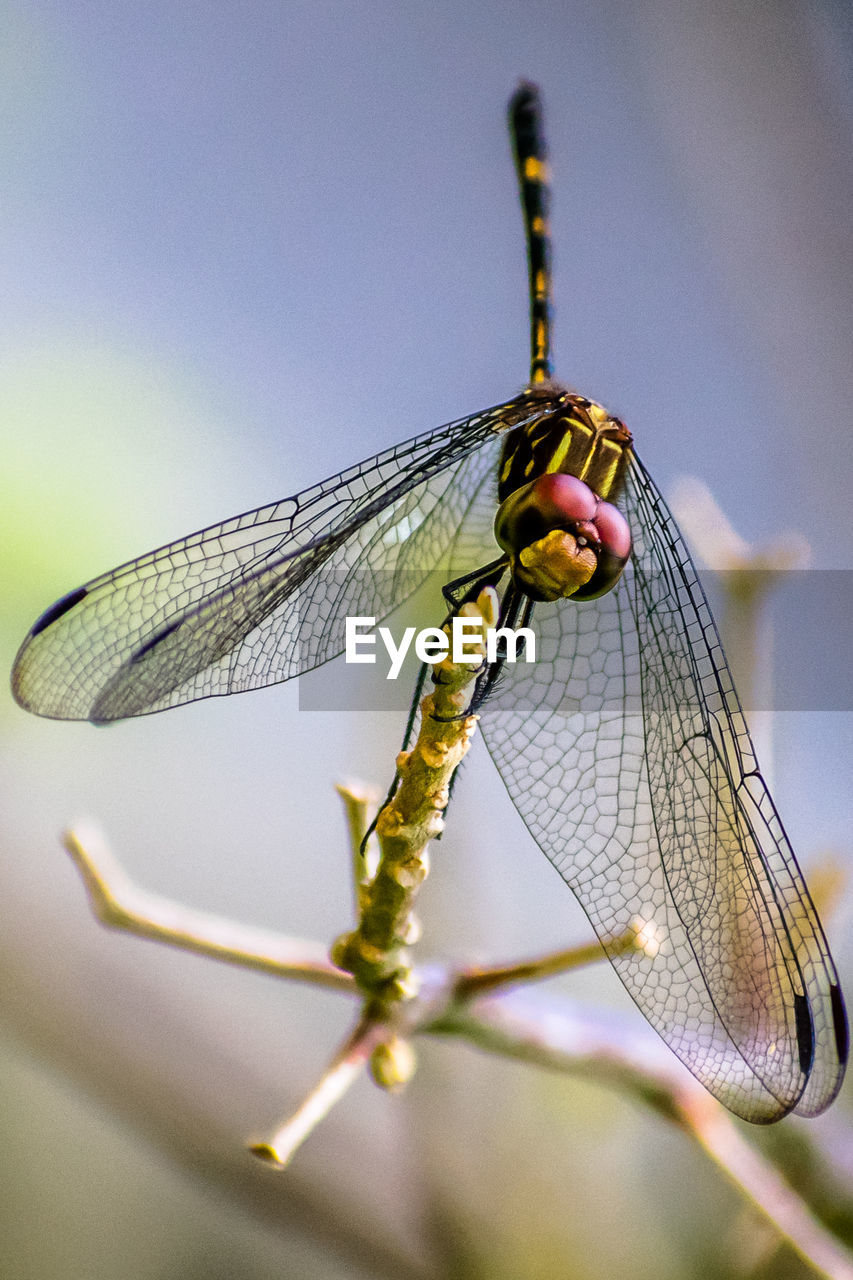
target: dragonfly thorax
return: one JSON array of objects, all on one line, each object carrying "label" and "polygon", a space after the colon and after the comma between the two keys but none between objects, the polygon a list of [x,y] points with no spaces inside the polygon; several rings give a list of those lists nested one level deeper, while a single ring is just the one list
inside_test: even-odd
[{"label": "dragonfly thorax", "polygon": [[498,471],[498,499],[500,503],[521,486],[541,475],[552,473],[572,475],[584,481],[602,500],[615,501],[622,490],[625,473],[631,455],[632,435],[621,420],[612,416],[600,405],[574,393],[564,392],[558,409],[533,421],[514,428],[506,436]]},{"label": "dragonfly thorax", "polygon": [[516,428],[507,435],[499,469],[499,508],[495,523],[495,538],[508,556],[514,583],[535,600],[590,599],[605,593],[615,585],[630,554],[631,540],[627,522],[610,500],[619,496],[630,455],[631,435],[620,421],[611,417],[600,405],[568,392],[559,409],[533,422]]}]

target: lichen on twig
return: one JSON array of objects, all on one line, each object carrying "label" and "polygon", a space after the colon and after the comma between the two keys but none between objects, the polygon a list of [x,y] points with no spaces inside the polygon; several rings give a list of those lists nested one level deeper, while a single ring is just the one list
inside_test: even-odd
[{"label": "lichen on twig", "polygon": [[463,604],[458,614],[479,624],[481,633],[472,636],[467,658],[456,662],[451,654],[434,667],[434,689],[422,701],[420,731],[412,751],[401,752],[396,761],[399,784],[375,824],[381,853],[377,872],[363,891],[361,916],[356,929],[337,940],[331,954],[335,965],[352,973],[361,989],[373,1000],[387,1006],[413,995],[413,980],[407,952],[419,931],[413,912],[416,896],[428,873],[428,843],[442,832],[452,776],[469,748],[478,717],[464,714],[470,700],[469,690],[485,657],[485,630],[495,626],[499,614],[495,589],[486,587],[475,602]]}]

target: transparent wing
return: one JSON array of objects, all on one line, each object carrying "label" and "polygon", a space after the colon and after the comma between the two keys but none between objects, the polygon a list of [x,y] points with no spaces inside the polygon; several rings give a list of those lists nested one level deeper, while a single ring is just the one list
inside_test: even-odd
[{"label": "transparent wing", "polygon": [[533,405],[521,398],[438,428],[388,450],[290,498],[209,527],[104,574],[60,600],[37,621],[18,653],[13,671],[13,691],[21,706],[48,717],[103,722],[164,709],[200,698],[262,687],[310,670],[342,650],[346,614],[381,616],[404,599],[453,546],[472,497],[496,467],[502,429],[545,413],[553,406],[541,399]]},{"label": "transparent wing", "polygon": [[[536,606],[537,663],[512,667],[483,710],[483,733],[513,800],[537,842],[579,898],[621,979],[645,1016],[684,1063],[727,1107],[753,1122],[770,1122],[793,1109],[812,1115],[826,1108],[840,1086],[847,1054],[846,1020],[834,965],[818,918],[755,758],[724,654],[693,565],[664,502],[637,460],[628,476],[624,505],[635,537],[633,563],[615,591],[595,601]],[[639,924],[652,945],[647,950],[618,954],[607,943]]]}]

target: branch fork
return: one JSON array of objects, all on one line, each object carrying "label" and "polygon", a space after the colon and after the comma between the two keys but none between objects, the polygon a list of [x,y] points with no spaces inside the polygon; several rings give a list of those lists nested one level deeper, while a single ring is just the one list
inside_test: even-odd
[{"label": "branch fork", "polygon": [[[499,967],[411,969],[408,951],[420,932],[413,905],[429,869],[427,844],[442,831],[452,774],[468,750],[478,719],[464,714],[479,663],[454,663],[448,658],[435,666],[435,688],[421,703],[421,730],[413,749],[397,757],[399,785],[375,825],[381,856],[374,872],[368,865],[363,847],[372,797],[351,787],[339,788],[348,815],[358,922],[355,929],[338,940],[329,959],[321,945],[245,926],[179,905],[138,888],[126,876],[95,829],[78,827],[63,840],[84,882],[94,914],[103,924],[231,963],[346,992],[361,999],[361,1009],[353,1027],[302,1104],[273,1134],[254,1141],[248,1149],[257,1157],[281,1169],[366,1068],[380,1087],[392,1091],[403,1088],[415,1071],[414,1035],[454,1035],[487,1051],[602,1081],[630,1094],[691,1136],[812,1268],[834,1280],[853,1280],[853,1267],[844,1251],[769,1163],[745,1142],[729,1116],[653,1037],[616,1031],[591,1014],[552,1004],[540,1010],[528,994],[507,998],[506,991],[598,960],[605,954],[597,943]],[[635,919],[622,937],[609,940],[609,951],[636,949],[652,953],[662,938],[656,922]],[[479,618],[483,627],[496,625],[498,600],[490,587],[474,603],[462,606],[461,613]]]}]

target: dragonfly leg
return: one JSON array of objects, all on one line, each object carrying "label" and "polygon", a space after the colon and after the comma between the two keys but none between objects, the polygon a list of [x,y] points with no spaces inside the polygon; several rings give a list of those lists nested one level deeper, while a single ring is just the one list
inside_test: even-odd
[{"label": "dragonfly leg", "polygon": [[[429,667],[429,663],[422,663],[419,672],[409,711],[402,744],[400,751],[407,751],[410,747],[419,705],[425,688]],[[401,776],[399,769],[397,769],[386,796],[367,829],[361,841],[359,852],[364,857],[368,840],[375,830],[379,817],[392,800],[398,788]]]},{"label": "dragonfly leg", "polygon": [[[504,555],[490,563],[458,578],[445,585],[441,590],[450,609],[442,625],[448,626],[465,603],[476,600],[482,590],[488,586],[496,587],[508,567],[508,557]],[[433,683],[440,683],[440,676],[433,675]]]},{"label": "dragonfly leg", "polygon": [[481,567],[470,573],[463,575],[447,584],[441,590],[450,611],[444,623],[449,622],[453,615],[457,613],[462,604],[476,599],[480,592],[487,586],[496,586],[508,567],[508,557],[504,555],[485,566]]},{"label": "dragonfly leg", "polygon": [[[502,637],[499,642],[496,660],[488,664],[477,680],[471,702],[467,714],[472,714],[479,710],[494,688],[502,673],[507,657],[507,641]],[[512,587],[507,594],[498,624],[499,628],[515,629],[521,612],[521,627],[528,627],[533,613],[534,600]]]},{"label": "dragonfly leg", "polygon": [[[465,713],[466,716],[475,713],[485,702],[499,678],[506,660],[506,647],[503,641],[503,652],[499,654],[495,662],[487,665],[477,679],[471,701]],[[514,626],[522,600],[525,601],[521,625],[528,626],[532,616],[534,601],[511,587],[503,603],[498,627]],[[461,772],[459,767],[451,777],[448,792],[448,805],[453,796],[457,780]],[[518,597],[513,601],[512,596]]]},{"label": "dragonfly leg", "polygon": [[[491,692],[499,678],[507,657],[506,640],[500,637],[497,655],[494,661],[485,663],[477,678],[471,700],[467,708],[455,718],[463,718],[475,713],[482,705]],[[497,629],[513,629],[522,613],[522,625],[527,626],[532,615],[533,601],[524,593],[511,584],[504,595],[498,620]]]},{"label": "dragonfly leg", "polygon": [[[500,638],[496,660],[486,665],[476,682],[472,698],[466,713],[470,715],[478,711],[493,690],[503,670],[507,657],[506,639]],[[521,627],[527,627],[532,616],[534,601],[512,585],[507,592],[503,602],[497,628],[515,628],[521,612]]]}]

